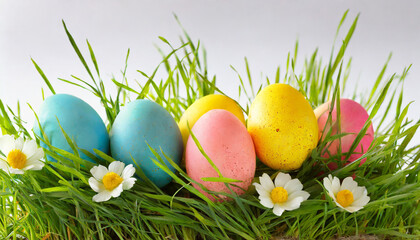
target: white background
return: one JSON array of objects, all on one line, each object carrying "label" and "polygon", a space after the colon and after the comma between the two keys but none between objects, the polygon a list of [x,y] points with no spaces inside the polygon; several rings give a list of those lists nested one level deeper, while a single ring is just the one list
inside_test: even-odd
[{"label": "white background", "polygon": [[[141,79],[137,69],[150,73],[162,59],[154,45],[161,43],[157,36],[162,36],[178,46],[178,36],[183,33],[172,15],[176,14],[195,42],[200,39],[207,51],[210,75],[217,75],[219,87],[228,93],[236,93],[238,78],[230,68],[231,64],[245,76],[244,57],[248,58],[254,80],[267,76],[273,78],[278,64],[283,70],[287,53],[293,50],[296,39],[299,39],[299,50],[298,65],[318,47],[324,62],[327,62],[337,26],[345,10],[350,9],[340,40],[357,14],[361,13],[358,26],[348,49],[345,59],[354,58],[349,83],[354,89],[357,81],[360,92],[369,90],[390,53],[394,53],[386,77],[395,72],[401,73],[404,68],[413,64],[405,83],[404,104],[414,101],[407,117],[416,121],[420,118],[420,1],[390,1],[386,0],[356,1],[274,1],[224,0],[206,1],[202,0],[114,1],[107,0],[73,1],[40,0],[36,1],[0,1],[0,100],[15,109],[18,99],[22,106],[23,118],[32,126],[33,115],[25,103],[29,102],[36,110],[41,102],[41,87],[50,95],[46,86],[30,61],[31,57],[39,64],[58,92],[70,93],[82,98],[90,104],[103,116],[98,100],[80,89],[59,83],[58,77],[69,79],[71,74],[87,78],[84,70],[66,37],[61,21],[63,18],[84,54],[88,57],[85,39],[89,39],[97,56],[103,78],[106,82],[113,76],[120,79],[127,49],[131,49],[128,72],[129,79]],[[416,143],[420,142],[420,134],[417,134]]]}]

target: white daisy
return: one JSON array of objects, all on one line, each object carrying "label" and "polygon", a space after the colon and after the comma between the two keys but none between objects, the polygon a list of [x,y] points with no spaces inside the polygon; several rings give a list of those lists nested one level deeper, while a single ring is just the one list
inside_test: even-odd
[{"label": "white daisy", "polygon": [[93,201],[98,202],[108,201],[111,197],[119,197],[123,190],[127,190],[133,187],[136,179],[132,177],[135,173],[135,169],[132,164],[125,166],[124,162],[114,161],[109,165],[108,169],[101,165],[93,167],[90,171],[94,177],[89,178],[89,184],[94,191],[98,193],[93,197]]},{"label": "white daisy", "polygon": [[16,140],[12,135],[5,135],[0,137],[0,151],[4,154],[0,156],[0,169],[11,174],[23,174],[27,170],[41,170],[44,165],[42,158],[44,157],[44,151],[40,148],[38,146],[35,140],[25,140],[19,136]]},{"label": "white daisy", "polygon": [[285,210],[290,211],[299,208],[301,203],[309,198],[310,194],[306,191],[302,191],[303,186],[298,179],[291,179],[291,175],[283,173],[279,173],[276,177],[274,183],[271,179],[268,174],[264,173],[260,178],[260,184],[256,183],[252,183],[255,185],[256,189],[259,194],[260,203],[264,206],[268,208],[273,208],[273,213],[277,215],[277,216],[281,216]]},{"label": "white daisy", "polygon": [[336,177],[332,178],[331,173],[329,176],[324,178],[323,181],[324,186],[327,191],[329,196],[335,201],[336,205],[345,210],[352,213],[357,211],[363,208],[371,199],[367,196],[367,191],[365,187],[359,187],[357,183],[353,179],[352,177],[348,177],[344,179],[340,186],[340,180]]}]

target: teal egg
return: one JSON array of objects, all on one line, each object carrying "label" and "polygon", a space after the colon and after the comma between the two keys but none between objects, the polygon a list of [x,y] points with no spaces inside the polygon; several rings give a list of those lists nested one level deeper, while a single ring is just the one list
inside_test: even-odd
[{"label": "teal egg", "polygon": [[[73,151],[67,141],[60,127],[61,126],[66,133],[76,144],[79,149],[84,149],[95,155],[93,149],[97,149],[105,153],[109,154],[109,136],[106,127],[104,123],[96,111],[88,104],[82,100],[74,96],[66,94],[56,94],[45,99],[38,112],[39,122],[41,126],[52,146],[73,153]],[[33,130],[38,136],[42,137],[42,135],[37,122],[35,122]],[[95,162],[83,153],[79,150],[80,157],[91,162]],[[48,161],[57,161],[48,155]],[[47,145],[41,142],[42,147],[47,148]]]},{"label": "teal egg", "polygon": [[179,164],[183,154],[183,146],[182,137],[178,125],[171,115],[164,108],[158,104],[149,100],[142,99],[131,102],[124,107],[116,117],[110,132],[110,142],[111,154],[114,159],[136,166],[132,159],[134,159],[146,176],[159,187],[167,185],[172,179],[169,175],[160,168],[150,159],[157,159],[147,145],[149,145],[158,152],[160,156],[173,173],[175,170],[167,161],[162,152],[176,163]]}]

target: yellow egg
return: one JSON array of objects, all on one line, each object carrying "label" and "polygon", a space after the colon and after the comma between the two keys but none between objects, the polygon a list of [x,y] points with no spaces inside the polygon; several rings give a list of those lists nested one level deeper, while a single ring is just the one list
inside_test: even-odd
[{"label": "yellow egg", "polygon": [[245,126],[245,121],[241,107],[232,99],[224,95],[220,95],[212,94],[213,95],[208,95],[201,98],[196,101],[185,111],[178,124],[183,138],[184,146],[185,147],[189,136],[189,132],[187,122],[188,122],[191,129],[199,118],[203,115],[209,111],[213,109],[223,109],[228,111],[235,115]]},{"label": "yellow egg", "polygon": [[310,153],[316,147],[318,139],[318,125],[312,108],[309,103],[301,93],[292,87],[286,84],[272,84],[261,90],[252,103],[249,112],[247,128],[254,142],[257,155],[262,162],[273,169],[284,170],[294,170],[300,168],[303,163]]}]

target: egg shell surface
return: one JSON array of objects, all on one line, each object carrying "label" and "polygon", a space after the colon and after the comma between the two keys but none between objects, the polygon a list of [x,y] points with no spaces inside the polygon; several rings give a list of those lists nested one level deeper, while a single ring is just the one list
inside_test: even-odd
[{"label": "egg shell surface", "polygon": [[[45,99],[38,112],[39,122],[51,145],[60,149],[73,153],[73,151],[67,141],[60,127],[61,126],[66,133],[76,144],[78,148],[87,150],[96,155],[92,149],[97,149],[109,155],[109,136],[106,127],[104,123],[96,111],[88,104],[79,98],[66,94],[55,94]],[[43,137],[39,128],[38,122],[35,122],[33,130],[38,136]],[[91,159],[79,150],[80,157],[84,159],[96,163]],[[47,154],[48,161],[57,161]],[[41,142],[42,147],[47,148],[47,145]]]},{"label": "egg shell surface", "polygon": [[282,170],[294,170],[300,168],[304,161],[316,146],[318,141],[318,125],[312,108],[309,103],[301,93],[289,85],[277,83],[268,86],[260,91],[252,103],[249,112],[247,128],[254,142],[257,155],[262,162],[271,168]]},{"label": "egg shell surface", "polygon": [[183,155],[183,147],[181,134],[176,122],[170,114],[163,107],[156,103],[149,100],[140,99],[129,103],[123,108],[117,116],[110,131],[110,138],[111,154],[114,159],[124,162],[126,164],[132,164],[136,167],[132,158],[135,160],[147,177],[159,187],[166,185],[173,179],[154,163],[151,159],[157,159],[148,147],[147,143],[156,151],[173,173],[176,169],[170,165],[161,151],[161,150],[178,165]]},{"label": "egg shell surface", "polygon": [[189,131],[187,123],[188,123],[190,128],[192,129],[198,119],[204,114],[211,110],[216,109],[223,109],[228,111],[235,115],[245,126],[245,121],[244,116],[242,110],[238,104],[232,99],[224,95],[212,94],[203,97],[197,100],[191,105],[187,109],[182,116],[179,122],[179,126],[183,139],[184,145],[185,147],[189,136]]},{"label": "egg shell surface", "polygon": [[[341,142],[341,153],[346,153],[350,151],[351,146],[359,133],[363,128],[369,116],[366,110],[358,103],[350,99],[344,99],[340,99],[340,115],[341,133],[348,133],[348,134],[328,144],[328,151],[325,152],[322,157],[328,158],[339,153],[340,147],[340,140]],[[331,102],[327,102],[315,109],[315,114],[318,115],[318,124],[320,135],[323,139],[327,133],[331,130],[331,136],[338,134],[337,115],[337,107],[335,103],[331,115],[331,122],[328,122],[329,111],[331,108]],[[369,148],[374,138],[374,130],[371,123],[366,133],[354,151],[349,157],[347,162],[343,164],[346,165],[361,157]],[[332,162],[327,165],[331,170],[335,170],[338,166],[336,162]],[[361,160],[360,165],[361,165],[367,160],[365,158]],[[342,156],[343,161],[347,156]],[[325,134],[323,134],[324,128],[325,130]]]},{"label": "egg shell surface", "polygon": [[[195,124],[192,131],[205,152],[217,167],[220,171],[223,177],[235,179],[243,181],[233,183],[244,189],[248,189],[254,177],[256,166],[256,157],[253,142],[244,125],[238,118],[228,111],[218,109],[211,110],[204,114]],[[230,190],[221,182],[215,182],[203,181],[202,178],[207,177],[218,177],[218,174],[199,150],[191,136],[190,136],[187,143],[185,158],[187,174],[194,180],[202,184],[208,189],[212,191],[230,193]],[[215,198],[203,190],[198,185],[193,184],[194,187],[214,201]],[[243,190],[235,186],[231,185],[232,190],[238,194],[244,194]]]}]

